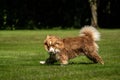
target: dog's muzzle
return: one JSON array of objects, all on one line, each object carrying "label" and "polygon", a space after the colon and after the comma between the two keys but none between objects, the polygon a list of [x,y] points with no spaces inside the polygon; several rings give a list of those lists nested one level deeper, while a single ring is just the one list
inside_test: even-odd
[{"label": "dog's muzzle", "polygon": [[48,51],[50,53],[51,53],[55,54],[60,52],[60,50],[58,49],[52,48],[54,47],[50,47]]}]

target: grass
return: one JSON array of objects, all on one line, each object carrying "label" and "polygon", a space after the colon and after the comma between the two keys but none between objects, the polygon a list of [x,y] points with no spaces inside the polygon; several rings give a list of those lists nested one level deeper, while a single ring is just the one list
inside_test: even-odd
[{"label": "grass", "polygon": [[61,67],[58,63],[54,65],[43,65],[39,64],[40,59],[41,60],[45,60],[48,56],[48,55],[44,48],[43,43],[44,40],[47,34],[54,34],[61,37],[77,36],[79,31],[80,30],[44,30],[32,31],[28,30],[8,31],[0,31],[0,80],[120,80],[120,34],[120,29],[110,30],[106,29],[100,29],[101,37],[101,41],[98,42],[99,46],[100,46],[99,53],[102,57],[105,62],[105,65],[97,64],[91,64],[91,61],[87,59],[87,58],[83,56],[75,58],[71,60],[69,65]]}]

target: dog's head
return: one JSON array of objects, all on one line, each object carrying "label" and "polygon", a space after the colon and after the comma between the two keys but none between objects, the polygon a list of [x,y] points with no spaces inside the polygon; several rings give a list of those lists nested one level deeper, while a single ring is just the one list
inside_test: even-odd
[{"label": "dog's head", "polygon": [[59,38],[59,37],[51,35],[48,35],[44,41],[44,46],[45,48],[48,52],[49,53],[55,54],[60,52],[63,47],[64,49],[64,45],[62,39]]}]

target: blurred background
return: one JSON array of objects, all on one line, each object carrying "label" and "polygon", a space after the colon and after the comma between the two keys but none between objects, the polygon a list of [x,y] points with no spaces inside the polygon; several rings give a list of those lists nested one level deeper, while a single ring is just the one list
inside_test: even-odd
[{"label": "blurred background", "polygon": [[84,25],[92,25],[96,27],[103,28],[120,28],[120,19],[120,0],[0,0],[0,30],[19,30],[28,29],[32,30],[39,29],[61,29],[76,29],[80,28]]}]

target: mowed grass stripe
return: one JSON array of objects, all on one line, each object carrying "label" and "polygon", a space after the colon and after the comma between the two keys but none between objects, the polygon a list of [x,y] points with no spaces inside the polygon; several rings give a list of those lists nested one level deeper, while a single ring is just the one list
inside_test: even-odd
[{"label": "mowed grass stripe", "polygon": [[119,73],[120,66],[120,62],[119,64],[120,58],[120,54],[119,56],[120,48],[120,29],[111,30],[105,29],[99,29],[99,30],[101,34],[101,41],[98,42],[100,49],[99,48],[99,53],[102,57],[105,62],[105,65],[97,64],[92,64],[92,62],[84,56],[81,56],[73,59],[69,61],[71,63],[70,64],[66,66],[63,66],[61,67],[58,62],[54,65],[43,65],[39,64],[40,59],[41,60],[45,60],[48,56],[48,53],[45,51],[43,43],[46,36],[46,35],[51,34],[53,34],[62,37],[62,38],[67,37],[71,37],[78,36],[79,30],[35,30],[37,31],[32,30],[4,31],[0,31],[0,79],[3,80],[119,80],[120,78],[120,71]]}]

